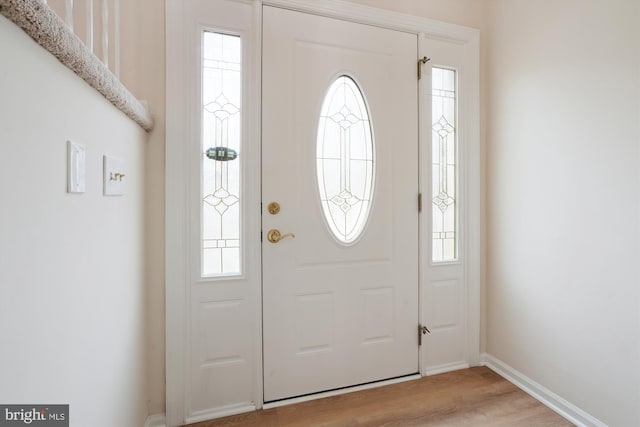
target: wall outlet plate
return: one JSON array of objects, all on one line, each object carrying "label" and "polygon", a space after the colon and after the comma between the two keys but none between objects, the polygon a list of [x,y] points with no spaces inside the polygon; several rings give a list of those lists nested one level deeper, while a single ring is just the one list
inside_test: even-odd
[{"label": "wall outlet plate", "polygon": [[86,190],[86,150],[84,146],[69,140],[67,142],[67,193],[84,193]]},{"label": "wall outlet plate", "polygon": [[103,169],[104,173],[103,178],[104,195],[109,196],[124,195],[126,175],[123,160],[104,155],[103,159]]}]

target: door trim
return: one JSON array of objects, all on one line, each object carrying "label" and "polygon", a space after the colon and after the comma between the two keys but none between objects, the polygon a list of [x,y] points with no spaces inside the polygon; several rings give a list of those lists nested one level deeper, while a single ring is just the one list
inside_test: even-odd
[{"label": "door trim", "polygon": [[[166,315],[165,320],[166,412],[167,426],[176,426],[186,422],[188,405],[186,391],[188,357],[183,350],[187,347],[189,300],[186,290],[189,278],[189,244],[188,217],[189,162],[184,147],[185,135],[189,135],[189,112],[181,109],[185,96],[182,84],[191,80],[184,63],[184,46],[188,44],[183,29],[185,0],[167,0],[165,6],[166,28],[166,140],[165,193],[165,281]],[[466,188],[465,243],[465,274],[467,334],[467,361],[470,366],[478,365],[480,361],[481,257],[481,183],[479,46],[479,30],[401,13],[383,10],[339,0],[231,0],[253,5],[253,41],[251,84],[248,90],[255,94],[261,94],[260,52],[262,11],[263,4],[402,31],[453,42],[464,46],[467,121],[459,128],[466,144],[464,184]],[[257,372],[262,372],[261,305],[261,277],[258,271],[255,300],[256,320],[253,331],[256,335],[254,364]],[[246,149],[259,154],[261,147],[260,123],[261,106],[259,102],[250,107],[250,132],[244,142]],[[253,224],[260,224],[259,204],[261,195],[256,191],[250,195],[246,205],[255,207],[245,213]],[[251,410],[251,406],[217,408],[207,413],[208,418]],[[258,166],[245,177],[252,188],[260,189],[259,156],[256,156]],[[257,409],[263,406],[262,376],[256,380],[253,403]],[[420,348],[420,371],[423,376],[427,374],[424,365],[424,348]],[[423,296],[421,291],[419,321],[425,319]],[[425,241],[423,232],[420,241],[420,253],[424,255]],[[424,272],[421,267],[420,290],[424,287]],[[260,255],[252,249],[252,259],[260,259]],[[418,133],[431,132],[422,125]],[[422,167],[420,171],[421,178],[429,170]]]}]

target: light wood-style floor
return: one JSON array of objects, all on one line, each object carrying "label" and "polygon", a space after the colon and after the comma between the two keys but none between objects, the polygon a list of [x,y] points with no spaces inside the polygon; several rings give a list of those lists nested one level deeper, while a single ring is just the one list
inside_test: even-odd
[{"label": "light wood-style floor", "polygon": [[418,380],[281,407],[248,413],[190,425],[190,427],[300,427],[311,426],[334,427],[377,427],[458,426],[481,427],[516,426],[527,427],[561,427],[574,425],[566,420],[487,368],[479,367],[423,378]]}]

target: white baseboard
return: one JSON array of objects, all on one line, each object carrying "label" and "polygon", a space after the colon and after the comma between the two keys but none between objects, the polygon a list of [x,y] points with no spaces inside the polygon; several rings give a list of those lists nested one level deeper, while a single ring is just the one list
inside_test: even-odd
[{"label": "white baseboard", "polygon": [[463,361],[461,362],[457,362],[451,363],[435,366],[428,367],[425,372],[425,376],[430,376],[450,372],[463,369],[466,369],[470,367],[469,363]]},{"label": "white baseboard", "polygon": [[154,414],[156,415],[151,415],[147,417],[143,427],[166,427],[166,425],[165,414]]},{"label": "white baseboard", "polygon": [[241,404],[237,405],[231,405],[224,407],[218,408],[195,412],[185,420],[187,424],[190,424],[205,421],[228,416],[235,415],[247,412],[251,412],[256,410],[256,406],[253,404]]},{"label": "white baseboard", "polygon": [[571,403],[561,397],[545,387],[531,379],[505,363],[491,355],[484,353],[481,356],[481,363],[521,389],[528,394],[579,427],[607,427],[607,425]]}]

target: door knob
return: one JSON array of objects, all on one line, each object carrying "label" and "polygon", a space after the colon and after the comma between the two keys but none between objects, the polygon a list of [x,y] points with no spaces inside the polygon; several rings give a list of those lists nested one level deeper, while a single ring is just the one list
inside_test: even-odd
[{"label": "door knob", "polygon": [[272,229],[268,231],[267,236],[268,241],[272,243],[277,243],[282,240],[289,237],[294,238],[295,238],[295,234],[294,233],[290,233],[282,234],[279,230],[275,229]]}]

